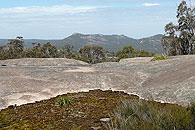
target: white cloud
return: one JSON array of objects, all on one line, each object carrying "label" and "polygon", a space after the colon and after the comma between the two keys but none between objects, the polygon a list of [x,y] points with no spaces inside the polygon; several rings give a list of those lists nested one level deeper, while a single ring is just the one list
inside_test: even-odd
[{"label": "white cloud", "polygon": [[49,23],[51,24],[52,22],[55,23],[62,21],[65,21],[64,24],[68,22],[74,22],[76,18],[77,21],[84,20],[86,21],[84,16],[96,11],[101,8],[105,8],[107,7],[99,6],[76,6],[62,5],[60,6],[43,7],[39,6],[24,7],[4,8],[0,8],[0,20],[1,18],[0,24],[12,25],[13,24],[22,24],[22,26],[28,23],[29,24],[36,24],[34,25]]},{"label": "white cloud", "polygon": [[97,9],[98,8],[100,7],[90,6],[75,6],[64,5],[60,6],[44,7],[37,6],[25,7],[3,8],[0,8],[0,15],[10,15],[14,14],[19,15],[26,15],[24,14],[36,16],[45,15],[53,15],[57,14],[55,15],[64,14],[70,14],[81,13],[93,11]]},{"label": "white cloud", "polygon": [[147,6],[159,6],[161,4],[157,3],[145,3],[142,5]]},{"label": "white cloud", "polygon": [[[164,32],[164,25],[169,22],[168,18],[175,18],[175,13],[176,7],[173,8],[162,6],[159,6],[159,8],[141,8],[144,6],[143,3],[161,3],[163,6],[163,3],[158,0],[158,2],[148,2],[145,0],[139,0],[138,4],[130,3],[128,7],[123,7],[123,5],[115,6],[116,4],[99,4],[84,4],[72,6],[66,4],[59,6],[44,7],[40,6],[23,7],[7,8],[0,8],[0,38],[14,38],[19,35],[25,38],[37,38],[50,39],[63,38],[75,32],[86,33],[121,34],[129,35],[129,36],[137,38],[144,37],[155,33]],[[160,15],[161,19],[155,17]],[[148,29],[150,31],[148,34]]]}]

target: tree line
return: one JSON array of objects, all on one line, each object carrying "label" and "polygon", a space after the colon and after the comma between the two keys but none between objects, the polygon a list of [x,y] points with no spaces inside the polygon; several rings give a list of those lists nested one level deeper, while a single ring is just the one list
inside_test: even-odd
[{"label": "tree line", "polygon": [[[24,42],[23,37],[17,37],[16,39],[10,40],[6,46],[0,46],[0,60],[20,58],[69,58],[84,61],[88,63],[93,64],[103,62],[109,62],[118,61],[121,59],[126,58],[141,57],[145,57],[154,56],[155,53],[151,53],[143,50],[136,50],[131,46],[126,46],[121,50],[115,53],[113,52],[109,52],[108,50],[104,50],[101,46],[85,46],[77,51],[73,51],[73,46],[69,45],[65,45],[62,49],[58,49],[49,42],[42,45],[39,43],[32,43],[33,48],[24,48]],[[179,4],[177,11],[177,15],[176,16],[178,20],[178,24],[174,24],[171,22],[165,26],[165,34],[162,39],[161,43],[168,55],[184,55],[195,54],[195,8],[191,6],[189,8],[185,0],[184,0]]]},{"label": "tree line", "polygon": [[65,45],[62,49],[58,49],[49,42],[46,43],[42,45],[39,43],[32,43],[33,48],[25,48],[24,46],[24,42],[23,37],[17,37],[16,39],[10,40],[9,39],[9,43],[5,46],[0,46],[0,60],[10,59],[25,58],[67,58],[79,60],[92,64],[103,62],[116,62],[124,58],[143,57],[147,57],[152,56],[155,54],[142,50],[135,50],[131,45],[125,47],[121,50],[115,53],[113,52],[109,52],[108,50],[104,50],[101,46],[85,46],[77,51],[73,51],[74,46],[69,45]]}]

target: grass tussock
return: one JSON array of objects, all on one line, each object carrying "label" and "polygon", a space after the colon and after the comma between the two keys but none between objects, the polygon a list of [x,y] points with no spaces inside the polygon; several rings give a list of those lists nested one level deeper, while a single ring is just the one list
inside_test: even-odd
[{"label": "grass tussock", "polygon": [[64,98],[61,97],[57,99],[58,104],[61,106],[66,105],[64,104],[70,105],[71,103],[71,99],[68,97],[66,97]]},{"label": "grass tussock", "polygon": [[163,60],[167,59],[167,56],[157,54],[156,53],[151,61]]},{"label": "grass tussock", "polygon": [[126,100],[128,101],[123,101],[123,102],[116,110],[113,114],[115,118],[112,122],[108,123],[107,126],[109,130],[195,130],[195,103],[193,103],[189,106],[187,108],[178,105],[162,104],[156,102],[150,101],[149,102],[142,100],[130,100],[132,101]]}]

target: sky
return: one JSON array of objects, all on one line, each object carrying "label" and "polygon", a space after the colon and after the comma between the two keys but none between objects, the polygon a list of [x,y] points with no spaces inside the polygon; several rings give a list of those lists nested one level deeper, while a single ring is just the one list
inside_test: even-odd
[{"label": "sky", "polygon": [[[158,34],[164,34],[164,27],[167,23],[172,22],[177,23],[176,14],[177,6],[182,0],[0,0],[0,39],[12,39],[18,36],[22,36],[26,39],[62,39],[74,33],[93,34],[100,34],[113,35],[111,34],[125,35],[130,37],[139,39],[140,38],[147,37]],[[191,0],[193,6],[195,4],[195,0]]]}]

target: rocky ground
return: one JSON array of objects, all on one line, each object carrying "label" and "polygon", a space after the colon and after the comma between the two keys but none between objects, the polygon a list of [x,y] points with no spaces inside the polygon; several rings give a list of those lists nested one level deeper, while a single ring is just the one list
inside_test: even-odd
[{"label": "rocky ground", "polygon": [[16,59],[0,61],[0,109],[7,107],[7,106],[16,104],[18,105],[46,99],[70,92],[75,92],[86,91],[94,89],[99,89],[106,90],[110,89],[115,90],[119,90],[138,95],[143,98],[153,98],[158,101],[165,102],[177,103],[182,105],[186,105],[195,99],[195,56],[177,56],[175,57],[170,57],[166,60],[160,61],[151,61],[151,58],[134,58],[121,60],[120,62],[106,63],[102,63],[94,65],[90,65],[84,62],[61,58],[55,59],[51,58],[49,59]]}]

